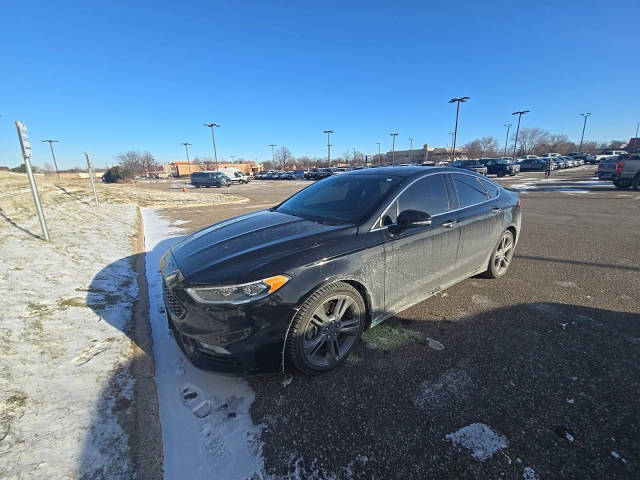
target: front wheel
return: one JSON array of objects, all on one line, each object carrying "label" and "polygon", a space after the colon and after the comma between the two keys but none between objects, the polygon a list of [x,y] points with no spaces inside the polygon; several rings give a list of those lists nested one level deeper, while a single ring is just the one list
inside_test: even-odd
[{"label": "front wheel", "polygon": [[501,171],[497,173],[498,178],[499,177],[503,177],[505,176],[505,172]]},{"label": "front wheel", "polygon": [[366,309],[362,298],[356,289],[344,282],[338,282],[318,289],[305,301],[292,322],[285,345],[287,359],[300,371],[309,375],[317,374],[335,368],[344,362],[360,339],[365,324]]},{"label": "front wheel", "polygon": [[495,279],[500,278],[506,274],[510,266],[513,257],[515,245],[514,244],[514,238],[512,232],[508,230],[505,230],[500,239],[491,256],[488,268],[485,275]]}]

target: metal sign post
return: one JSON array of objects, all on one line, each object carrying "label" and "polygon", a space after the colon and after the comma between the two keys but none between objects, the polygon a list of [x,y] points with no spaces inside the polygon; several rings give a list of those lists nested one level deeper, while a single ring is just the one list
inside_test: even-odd
[{"label": "metal sign post", "polygon": [[30,160],[32,156],[32,151],[26,126],[20,121],[15,122],[20,142],[27,175],[29,180],[30,185],[43,235],[44,241],[50,241],[49,233],[47,227],[38,192],[37,187],[32,170]]},{"label": "metal sign post", "polygon": [[90,158],[88,152],[85,152],[85,155],[89,172],[91,183],[92,188],[96,207],[98,207],[98,202],[96,190],[94,180],[93,166],[90,160]]}]

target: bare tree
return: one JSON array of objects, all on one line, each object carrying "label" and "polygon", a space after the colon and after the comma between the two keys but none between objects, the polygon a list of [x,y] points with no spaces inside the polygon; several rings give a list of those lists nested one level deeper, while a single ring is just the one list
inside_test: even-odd
[{"label": "bare tree", "polygon": [[482,137],[484,138],[474,140],[464,145],[463,149],[466,150],[468,158],[478,158],[496,156],[499,146],[497,139],[493,137]]},{"label": "bare tree", "polygon": [[[516,155],[524,155],[531,154],[532,151],[541,145],[547,143],[549,135],[547,131],[537,128],[524,128],[519,131],[518,139],[518,143],[516,151]],[[512,137],[512,141],[515,141],[515,133]]]},{"label": "bare tree", "polygon": [[141,153],[141,152],[135,150],[131,150],[126,152],[118,154],[116,157],[118,164],[131,176],[142,175],[146,175],[151,171],[158,169],[158,164],[151,153],[147,151]]},{"label": "bare tree", "polygon": [[347,149],[342,155],[342,161],[347,164],[350,164],[353,158],[352,151],[351,149]]},{"label": "bare tree", "polygon": [[44,170],[47,172],[53,172],[54,170],[54,166],[49,163],[45,163],[44,166]]},{"label": "bare tree", "polygon": [[294,159],[292,152],[285,146],[281,146],[276,152],[276,161],[280,164],[282,169],[284,169],[288,163],[293,161]]}]

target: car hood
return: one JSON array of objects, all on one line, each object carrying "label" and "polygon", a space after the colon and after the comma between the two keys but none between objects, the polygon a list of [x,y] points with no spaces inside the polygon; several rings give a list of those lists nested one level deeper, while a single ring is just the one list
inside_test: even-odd
[{"label": "car hood", "polygon": [[309,249],[316,249],[329,242],[335,241],[357,228],[352,225],[328,225],[290,215],[268,210],[264,210],[233,218],[213,225],[191,235],[172,247],[171,251],[175,261],[186,280],[192,284],[232,283],[256,280],[278,274],[287,273],[287,269],[296,264],[303,262]]}]

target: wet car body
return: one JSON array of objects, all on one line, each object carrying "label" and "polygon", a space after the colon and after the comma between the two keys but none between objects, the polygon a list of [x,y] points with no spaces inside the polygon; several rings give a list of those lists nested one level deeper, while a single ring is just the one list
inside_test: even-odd
[{"label": "wet car body", "polygon": [[[321,287],[339,281],[352,285],[361,294],[367,309],[367,328],[459,281],[486,270],[492,251],[504,229],[512,229],[517,242],[521,221],[518,197],[480,175],[451,168],[395,167],[382,170],[368,169],[349,172],[317,183],[340,180],[353,175],[375,175],[388,179],[394,186],[377,205],[358,222],[349,224],[322,222],[278,211],[281,206],[244,215],[215,224],[191,235],[168,251],[161,260],[165,304],[169,323],[178,344],[194,365],[221,372],[245,375],[276,372],[284,368],[284,345],[291,324],[302,303]],[[274,275],[286,275],[290,280],[275,292],[263,298],[233,305],[208,305],[197,302],[186,290],[190,288],[212,285],[240,285]],[[430,225],[399,230],[395,226],[401,203],[411,191],[419,186],[420,182],[443,182],[445,194],[446,211],[430,216]],[[484,190],[486,199],[472,204],[458,197],[465,182]]]}]

